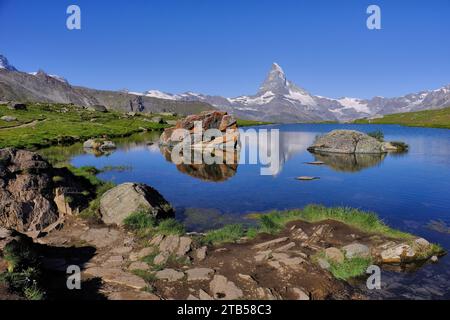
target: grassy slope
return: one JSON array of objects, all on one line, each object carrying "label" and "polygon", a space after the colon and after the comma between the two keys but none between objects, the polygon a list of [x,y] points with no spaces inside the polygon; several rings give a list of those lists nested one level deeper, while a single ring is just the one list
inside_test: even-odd
[{"label": "grassy slope", "polygon": [[412,112],[386,115],[382,118],[376,119],[364,119],[356,120],[355,123],[361,124],[365,124],[369,123],[374,124],[398,124],[408,126],[421,127],[444,128],[450,129],[450,107],[442,109],[421,111],[417,112]]},{"label": "grassy slope", "polygon": [[273,124],[269,122],[259,121],[250,120],[238,119],[237,121],[237,125],[240,127],[255,126],[262,125],[266,125]]},{"label": "grassy slope", "polygon": [[[150,118],[154,115],[138,115],[134,117],[126,117],[123,113],[113,112],[104,113],[98,112],[94,112],[68,105],[50,104],[52,105],[41,104],[29,105],[27,110],[10,110],[5,106],[0,105],[0,117],[5,115],[17,117],[17,121],[11,122],[6,122],[0,119],[0,148],[8,147],[27,148],[34,148],[47,146],[68,140],[72,137],[76,140],[80,141],[93,137],[97,137],[105,135],[112,137],[124,136],[141,131],[144,128],[150,130],[157,130],[162,129],[166,126],[159,124],[145,121],[146,118]],[[29,123],[33,121],[37,121],[37,123],[31,126],[19,128],[10,128],[13,126],[17,126]],[[66,112],[61,112],[65,110],[69,110]],[[95,121],[91,121],[94,117]]]}]

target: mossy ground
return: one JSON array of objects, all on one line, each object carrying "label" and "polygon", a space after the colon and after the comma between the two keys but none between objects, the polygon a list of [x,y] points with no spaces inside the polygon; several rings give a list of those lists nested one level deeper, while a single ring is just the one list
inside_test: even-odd
[{"label": "mossy ground", "polygon": [[[137,114],[133,117],[128,116],[123,113],[112,111],[106,113],[91,111],[77,106],[60,104],[29,104],[26,110],[10,110],[4,105],[0,105],[0,117],[6,115],[17,117],[17,121],[9,122],[0,120],[0,148],[11,147],[30,149],[35,149],[57,144],[69,144],[78,141],[83,141],[91,138],[107,136],[108,138],[126,136],[145,130],[161,130],[168,126],[163,124],[155,123],[149,121],[156,114]],[[157,115],[169,121],[173,116],[165,116]],[[18,127],[31,122],[36,121],[32,125],[24,127]]]}]

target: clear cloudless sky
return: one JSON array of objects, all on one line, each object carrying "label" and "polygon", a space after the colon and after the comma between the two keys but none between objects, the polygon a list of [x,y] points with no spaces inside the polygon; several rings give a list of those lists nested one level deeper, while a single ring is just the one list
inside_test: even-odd
[{"label": "clear cloudless sky", "polygon": [[[450,0],[444,0],[239,0],[130,0],[126,1],[86,0],[0,0],[0,52],[18,69],[31,72],[41,68],[47,72],[65,77],[73,84],[102,89],[128,89],[134,91],[154,89],[175,93],[190,91],[227,96],[255,93],[273,62],[278,62],[284,69],[289,79],[315,94],[332,97],[348,96],[366,98],[374,96],[392,97],[450,84]],[[380,5],[382,12],[382,30],[372,31],[366,28],[366,8],[372,4]],[[66,9],[72,3],[81,7],[82,30],[69,31],[66,27]]]}]

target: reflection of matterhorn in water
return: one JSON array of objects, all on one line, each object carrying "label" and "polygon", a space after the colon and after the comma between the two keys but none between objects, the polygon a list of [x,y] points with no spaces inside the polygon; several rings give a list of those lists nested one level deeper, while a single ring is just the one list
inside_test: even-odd
[{"label": "reflection of matterhorn in water", "polygon": [[281,172],[285,163],[294,156],[302,152],[306,152],[308,147],[312,144],[315,138],[316,134],[307,132],[300,132],[278,131],[278,140],[274,129],[269,129],[267,132],[267,136],[261,134],[260,130],[256,130],[258,133],[257,146],[259,147],[255,149],[255,139],[249,139],[246,144],[242,141],[246,136],[245,131],[249,137],[249,133],[245,130],[241,131],[241,142],[243,147],[241,151],[241,163],[252,163],[248,161],[251,157],[250,153],[255,151],[258,156],[258,160],[257,164],[268,169],[271,175],[276,176]]}]

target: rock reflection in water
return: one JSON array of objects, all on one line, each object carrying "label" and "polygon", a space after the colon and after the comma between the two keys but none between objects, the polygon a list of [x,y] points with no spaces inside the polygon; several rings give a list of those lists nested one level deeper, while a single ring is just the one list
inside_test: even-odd
[{"label": "rock reflection in water", "polygon": [[385,158],[387,154],[349,154],[327,153],[314,153],[315,161],[321,161],[336,171],[343,172],[357,172],[380,164]]},{"label": "rock reflection in water", "polygon": [[[222,156],[222,160],[218,163],[212,164],[204,164],[206,163],[198,164],[177,164],[176,166],[179,171],[192,177],[206,181],[220,182],[225,181],[232,177],[236,174],[238,168],[239,156],[239,152],[237,151],[226,152],[224,151]],[[171,149],[163,146],[159,148],[161,152],[167,161],[172,162]],[[193,158],[196,151],[193,150]],[[232,159],[232,161],[229,160],[225,161],[225,159]],[[215,154],[216,158],[218,158],[218,154]]]}]

